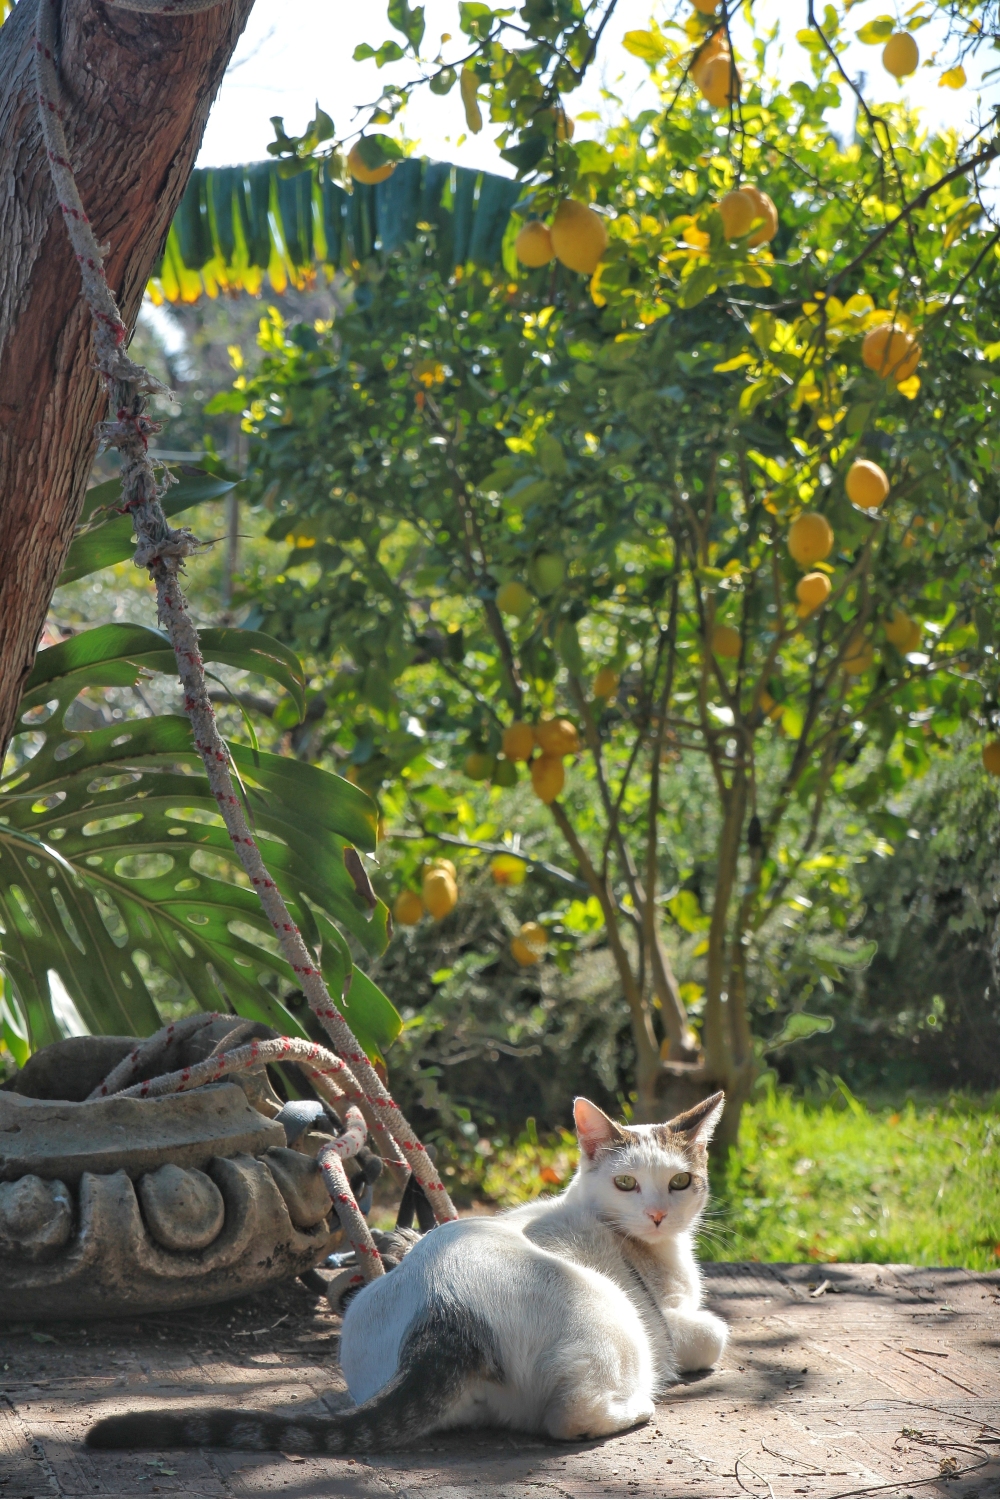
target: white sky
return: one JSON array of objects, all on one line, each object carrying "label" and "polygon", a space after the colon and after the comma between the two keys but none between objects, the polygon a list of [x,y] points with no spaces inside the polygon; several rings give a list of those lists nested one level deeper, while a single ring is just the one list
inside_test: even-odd
[{"label": "white sky", "polygon": [[[376,99],[382,79],[413,77],[412,64],[397,64],[378,73],[373,62],[353,63],[352,54],[359,41],[377,45],[395,34],[386,21],[384,0],[351,6],[340,0],[258,0],[209,121],[198,165],[221,166],[262,159],[273,134],[269,116],[283,115],[288,133],[299,133],[311,118],[317,99],[334,119],[340,133],[350,133],[356,107]],[[652,13],[662,20],[690,13],[683,0],[656,5],[647,0],[620,0],[590,80],[567,100],[570,114],[599,108],[608,118],[613,108],[600,99],[602,82],[615,90],[632,113],[648,77],[645,65],[625,53],[619,44],[625,31],[645,28]],[[927,126],[950,125],[963,132],[977,113],[978,69],[961,92],[938,87],[938,69],[921,69],[900,88],[881,68],[880,48],[854,42],[843,58],[849,74],[867,73],[866,97],[881,100],[903,97],[924,111]],[[457,87],[445,98],[434,97],[426,87],[420,89],[403,121],[407,136],[419,143],[420,154],[513,176],[513,170],[500,159],[488,120],[481,135],[455,145],[465,128]],[[772,61],[782,81],[812,80],[807,55],[794,39],[796,30],[806,25],[806,0],[758,0],[755,9],[761,31],[781,17],[781,55]],[[432,56],[438,36],[448,30],[457,40],[445,49],[445,57],[459,54],[456,0],[426,0],[425,52]],[[897,0],[865,0],[850,12],[851,33],[874,16],[888,13]],[[940,38],[930,24],[915,33],[924,60]],[[599,134],[600,126],[592,122],[579,127],[580,135]],[[846,105],[840,126],[849,125],[854,110]],[[984,97],[984,106],[997,94],[995,83]],[[992,55],[984,53],[984,66],[991,66]]]}]

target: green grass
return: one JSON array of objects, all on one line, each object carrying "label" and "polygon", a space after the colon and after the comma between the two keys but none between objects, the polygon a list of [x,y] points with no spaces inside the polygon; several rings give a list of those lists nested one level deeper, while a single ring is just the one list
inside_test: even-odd
[{"label": "green grass", "polygon": [[[759,1096],[743,1113],[739,1149],[713,1170],[714,1199],[701,1249],[706,1258],[732,1260],[906,1262],[925,1265],[955,1265],[984,1270],[1000,1267],[1000,1096],[978,1100],[960,1096],[881,1107],[863,1105],[844,1089],[820,1104],[808,1103],[782,1090]],[[515,1144],[480,1141],[477,1154],[450,1154],[442,1159],[447,1183],[459,1203],[506,1206],[558,1189],[570,1179],[576,1163],[575,1140],[566,1132],[538,1140],[532,1123]]]}]

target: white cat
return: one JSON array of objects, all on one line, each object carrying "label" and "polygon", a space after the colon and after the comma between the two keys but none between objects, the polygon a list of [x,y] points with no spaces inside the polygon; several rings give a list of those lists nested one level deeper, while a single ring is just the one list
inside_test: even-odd
[{"label": "white cat", "polygon": [[692,1237],[708,1195],[707,1146],[725,1103],[720,1092],[664,1125],[619,1127],[587,1099],[576,1099],[574,1111],[581,1152],[579,1168],[567,1191],[493,1218],[468,1218],[440,1226],[419,1240],[392,1272],[362,1288],[346,1310],[340,1360],[356,1409],[335,1416],[289,1418],[278,1412],[217,1410],[200,1413],[150,1412],[110,1418],[92,1428],[87,1442],[94,1447],[227,1447],[244,1449],[339,1453],[402,1447],[433,1431],[465,1425],[502,1426],[567,1440],[605,1436],[650,1419],[657,1397],[683,1372],[706,1368],[719,1360],[727,1339],[726,1324],[701,1306],[701,1284]]}]

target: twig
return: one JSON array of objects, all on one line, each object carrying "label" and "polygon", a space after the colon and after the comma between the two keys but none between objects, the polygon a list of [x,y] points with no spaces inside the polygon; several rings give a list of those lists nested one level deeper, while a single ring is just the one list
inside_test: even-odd
[{"label": "twig", "polygon": [[[756,1496],[756,1492],[749,1488],[744,1484],[739,1472],[740,1463],[745,1461],[747,1451],[736,1458],[734,1467],[735,1471],[735,1476],[741,1488],[745,1493]],[[775,1500],[773,1488],[766,1477],[761,1475],[747,1464],[745,1464],[747,1471],[756,1479],[767,1487],[770,1500]]]}]

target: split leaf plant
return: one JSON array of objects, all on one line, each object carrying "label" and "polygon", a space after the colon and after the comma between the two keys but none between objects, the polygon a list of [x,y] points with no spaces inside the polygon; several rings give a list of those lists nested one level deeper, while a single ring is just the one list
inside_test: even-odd
[{"label": "split leaf plant", "polygon": [[[18,729],[0,788],[0,962],[7,984],[7,1043],[38,1048],[63,1035],[53,1007],[55,981],[62,984],[87,1028],[94,1033],[149,1034],[163,1024],[156,998],[233,1010],[290,1035],[306,1036],[301,1020],[283,1003],[295,986],[254,892],[233,859],[229,838],[205,778],[186,716],[167,714],[130,718],[98,728],[78,728],[77,699],[91,689],[133,687],[153,672],[175,675],[174,655],[165,634],[139,625],[110,624],[89,629],[39,653],[20,706]],[[370,956],[386,946],[388,913],[382,902],[373,910],[358,890],[344,859],[351,846],[371,853],[376,843],[376,806],[363,791],[317,767],[231,742],[229,752],[258,836],[299,926],[320,953],[324,975],[334,994],[345,993],[344,1013],[370,1055],[380,1057],[401,1028],[398,1015],[376,986],[354,965],[345,932]],[[205,662],[248,670],[279,685],[301,713],[306,689],[299,660],[288,647],[258,632],[226,628],[199,632]],[[114,482],[93,489],[63,576],[68,582],[128,555],[127,520],[109,509],[120,487]],[[183,478],[169,493],[168,514],[215,497],[232,486],[226,481],[198,475]]]}]

